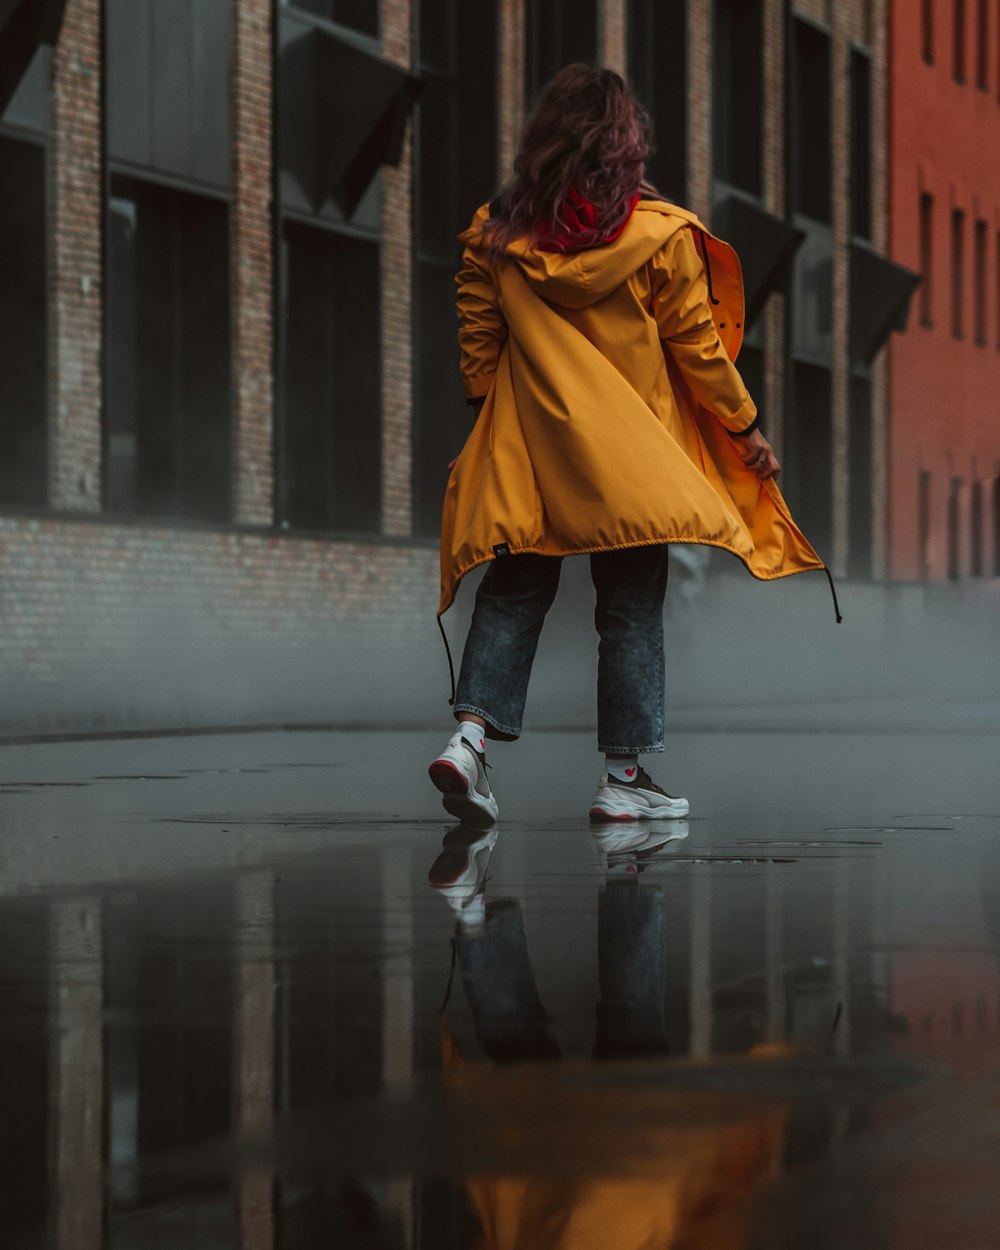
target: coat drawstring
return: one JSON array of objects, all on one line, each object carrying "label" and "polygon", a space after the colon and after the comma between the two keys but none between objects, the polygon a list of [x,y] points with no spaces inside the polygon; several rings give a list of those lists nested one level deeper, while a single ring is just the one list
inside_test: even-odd
[{"label": "coat drawstring", "polygon": [[454,668],[450,648],[440,614],[436,618],[437,622],[445,648],[448,664],[451,689],[451,694],[448,701],[450,706],[454,705],[456,697],[456,688]]},{"label": "coat drawstring", "polygon": [[833,579],[829,569],[825,565],[823,570],[827,577],[833,601],[837,624],[842,623],[843,619],[839,609],[838,601]]},{"label": "coat drawstring", "polygon": [[700,245],[706,274],[710,304],[717,305],[721,302],[714,295],[711,268],[706,244],[704,231],[696,231]]}]

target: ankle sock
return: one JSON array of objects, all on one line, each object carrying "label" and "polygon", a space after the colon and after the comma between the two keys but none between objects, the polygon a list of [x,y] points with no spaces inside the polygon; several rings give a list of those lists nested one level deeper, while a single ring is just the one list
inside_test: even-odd
[{"label": "ankle sock", "polygon": [[605,767],[610,779],[626,783],[634,781],[638,772],[638,756],[620,757],[613,757],[605,755]]},{"label": "ankle sock", "polygon": [[474,722],[464,720],[459,722],[458,729],[464,739],[477,753],[484,755],[486,750],[485,743],[485,731],[483,727]]}]

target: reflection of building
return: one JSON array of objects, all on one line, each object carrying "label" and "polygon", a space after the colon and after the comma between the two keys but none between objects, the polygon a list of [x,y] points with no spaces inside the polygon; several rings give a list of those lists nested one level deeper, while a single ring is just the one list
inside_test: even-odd
[{"label": "reflection of building", "polygon": [[[507,169],[526,102],[559,65],[578,58],[629,69],[660,130],[650,177],[733,239],[743,255],[750,298],[743,367],[786,462],[787,491],[808,532],[838,570],[880,575],[885,565],[885,384],[877,350],[904,310],[911,278],[879,258],[885,244],[885,0],[786,5],[783,0],[412,0],[67,0],[61,5],[19,0],[3,7],[0,53],[11,71],[0,79],[0,369],[5,380],[0,427],[0,527],[4,582],[3,669],[15,677],[4,703],[13,724],[41,705],[51,719],[94,714],[113,721],[157,715],[153,695],[137,710],[135,696],[179,646],[192,677],[174,673],[171,716],[193,720],[296,710],[238,702],[235,680],[201,683],[199,662],[219,675],[219,656],[257,673],[253,658],[329,638],[331,627],[361,620],[403,640],[434,611],[436,559],[433,543],[447,463],[461,444],[469,421],[455,372],[453,292],[457,232]],[[86,680],[111,662],[120,679],[98,708]]]},{"label": "reflection of building", "polygon": [[893,0],[891,54],[892,82],[891,247],[894,258],[923,274],[915,317],[891,351],[892,423],[890,469],[892,481],[891,570],[894,577],[931,579],[1000,576],[1000,332],[1000,170],[992,156],[1000,144],[1000,10],[982,0],[926,0],[920,5]]}]

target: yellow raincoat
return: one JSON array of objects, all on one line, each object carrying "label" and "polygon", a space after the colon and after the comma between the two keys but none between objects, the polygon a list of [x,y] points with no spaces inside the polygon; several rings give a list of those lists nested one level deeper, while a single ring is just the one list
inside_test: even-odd
[{"label": "yellow raincoat", "polygon": [[733,248],[709,234],[694,215],[666,202],[640,201],[621,236],[607,245],[575,253],[545,252],[518,242],[496,263],[486,253],[482,228],[490,209],[483,205],[460,238],[465,244],[463,267],[457,276],[461,371],[467,396],[486,400],[448,481],[442,517],[440,615],[451,606],[463,575],[499,555],[529,552],[557,556],[671,542],[704,544],[730,550],[756,578],[772,579],[825,566],[793,521],[774,481],[761,482],[742,462],[733,437],[753,424],[757,412],[733,363],[743,340],[744,301],[741,269]]}]

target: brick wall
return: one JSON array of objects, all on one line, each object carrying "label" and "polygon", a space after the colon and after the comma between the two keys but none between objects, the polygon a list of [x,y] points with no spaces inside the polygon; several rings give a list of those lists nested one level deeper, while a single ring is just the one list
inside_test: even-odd
[{"label": "brick wall", "polygon": [[712,0],[688,0],[688,67],[689,71],[688,168],[688,197],[690,209],[707,225],[711,226],[712,188]]},{"label": "brick wall", "polygon": [[626,28],[627,6],[626,0],[601,0],[599,7],[599,46],[598,59],[600,65],[613,69],[623,75],[627,74],[627,49]]},{"label": "brick wall", "polygon": [[[383,532],[389,535],[406,535],[412,532],[412,179],[412,123],[408,123],[400,166],[383,170],[383,232],[381,254],[382,381],[382,502]],[[381,27],[384,56],[408,69],[411,62],[411,6],[408,0],[381,0]]]},{"label": "brick wall", "polygon": [[435,623],[437,551],[423,545],[328,541],[271,534],[80,520],[0,517],[0,653],[0,731],[183,725],[360,718],[377,689],[382,702],[392,681],[413,686],[412,673],[419,671],[433,701],[429,714],[446,712],[447,670]]},{"label": "brick wall", "polygon": [[68,0],[62,28],[52,61],[49,243],[49,502],[53,508],[95,512],[101,507],[101,308],[102,304],[101,129],[101,0]]},{"label": "brick wall", "polygon": [[498,88],[499,94],[498,119],[499,130],[498,155],[498,185],[509,178],[519,142],[525,107],[525,0],[500,0],[499,46],[498,51]]},{"label": "brick wall", "polygon": [[270,525],[272,518],[273,478],[273,274],[271,198],[272,32],[270,0],[233,0],[232,113],[233,125],[232,290],[234,401],[234,518],[242,524]]},{"label": "brick wall", "polygon": [[[779,217],[785,216],[785,88],[785,0],[764,0],[764,157],[763,184],[765,209]],[[780,461],[783,454],[785,394],[785,296],[776,292],[769,299],[764,310],[764,395],[758,404],[766,433]]]}]

